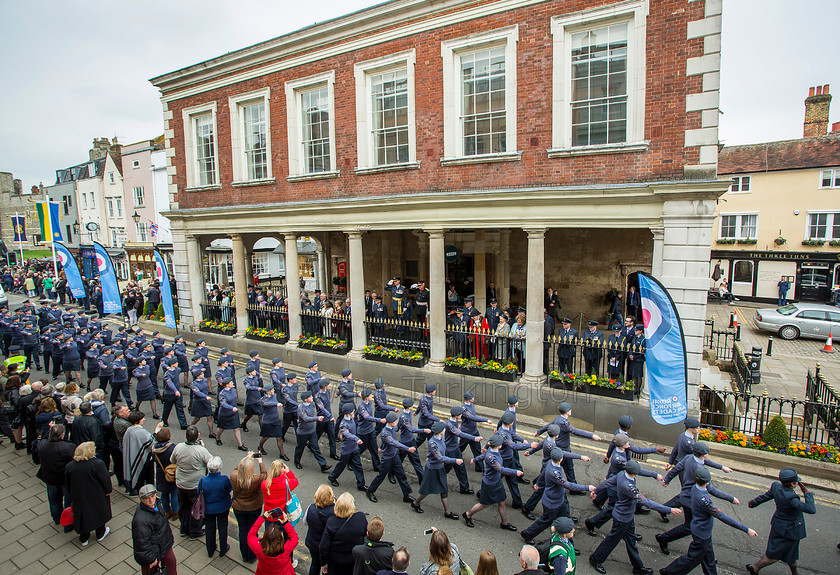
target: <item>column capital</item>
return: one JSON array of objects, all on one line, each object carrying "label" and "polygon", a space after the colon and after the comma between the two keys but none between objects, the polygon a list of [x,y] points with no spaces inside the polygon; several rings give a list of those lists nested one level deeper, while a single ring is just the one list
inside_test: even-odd
[{"label": "column capital", "polygon": [[547,228],[543,227],[535,227],[533,228],[529,227],[527,228],[522,228],[524,232],[528,235],[528,239],[540,239],[544,238]]},{"label": "column capital", "polygon": [[362,236],[363,230],[353,229],[349,230],[343,230],[344,233],[350,238],[359,238]]},{"label": "column capital", "polygon": [[241,234],[237,233],[231,233],[233,234],[228,234],[228,236],[230,239],[235,241],[240,240],[240,241],[243,239]]},{"label": "column capital", "polygon": [[649,229],[651,232],[654,239],[664,239],[664,226],[660,225],[661,226],[650,226]]},{"label": "column capital", "polygon": [[429,235],[430,239],[434,238],[435,239],[442,239],[445,237],[446,229],[425,229],[422,231]]},{"label": "column capital", "polygon": [[297,241],[299,235],[295,232],[281,232],[285,240],[288,241],[292,240],[293,241]]}]

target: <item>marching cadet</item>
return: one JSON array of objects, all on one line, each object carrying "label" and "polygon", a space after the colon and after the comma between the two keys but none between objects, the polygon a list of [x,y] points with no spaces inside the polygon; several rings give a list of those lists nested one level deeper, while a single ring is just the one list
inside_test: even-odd
[{"label": "marching cadet", "polygon": [[237,393],[232,380],[225,378],[218,395],[219,402],[216,441],[217,445],[222,445],[222,435],[225,430],[232,429],[240,451],[247,451],[247,448],[243,445],[241,437],[240,422],[237,404]]},{"label": "marching cadet", "polygon": [[[385,418],[389,412],[400,412],[397,408],[388,405],[387,400],[387,395],[385,389],[385,382],[383,378],[378,378],[374,381],[375,389],[373,396],[375,409],[374,410],[374,416],[377,418]],[[381,422],[377,422],[376,427],[376,433],[378,436],[385,424],[386,423]]]},{"label": "marching cadet", "polygon": [[612,328],[613,333],[609,336],[607,344],[607,373],[610,378],[618,379],[624,375],[625,353],[622,348],[625,344],[625,339],[621,333],[621,325],[617,323]]},{"label": "marching cadet", "polygon": [[[525,456],[529,456],[541,450],[543,455],[540,472],[538,478],[542,476],[551,459],[551,455],[556,447],[556,440],[560,432],[560,427],[554,424],[550,424],[547,429],[548,437],[538,444],[537,448],[532,449],[525,451]],[[535,517],[533,514],[537,504],[542,500],[545,488],[545,482],[543,481],[537,486],[535,481],[535,491],[529,498],[522,508],[522,513],[529,519],[533,520]],[[562,466],[562,461],[567,458],[574,459],[580,459],[585,462],[591,461],[589,457],[569,452],[562,452],[563,457],[556,463]],[[571,518],[576,522],[578,517]],[[548,523],[543,527],[548,527]]]},{"label": "marching cadet", "polygon": [[148,365],[145,358],[140,358],[138,366],[134,368],[132,375],[137,379],[136,389],[135,391],[137,402],[136,410],[141,411],[141,405],[143,401],[149,401],[153,414],[153,419],[159,419],[155,399],[155,388],[150,378],[151,366]]},{"label": "marching cadet", "polygon": [[[510,395],[507,400],[508,404],[505,413],[511,413],[513,416],[513,423],[511,427],[511,431],[515,436],[517,432],[516,410],[519,402],[518,396],[514,395]],[[523,470],[519,457],[518,451],[513,451],[513,457],[514,463],[513,467],[518,470]],[[527,484],[531,482],[523,477],[518,477],[517,479],[519,483]],[[501,419],[497,425],[497,430],[502,424]]]},{"label": "marching cadet", "polygon": [[[422,429],[413,427],[411,409],[414,403],[412,398],[404,398],[402,401],[403,409],[399,416],[398,428],[400,429],[400,442],[410,447],[417,447],[416,434],[422,434],[429,435],[433,432],[429,429]],[[407,455],[411,464],[414,469],[418,479],[418,483],[422,484],[424,476],[423,468],[420,464],[419,456],[416,451],[411,453],[400,450],[399,456],[402,463]],[[441,453],[445,452],[445,448],[441,448]]]},{"label": "marching cadet", "polygon": [[490,437],[486,451],[472,462],[481,459],[484,464],[484,474],[479,494],[479,503],[475,504],[469,511],[465,511],[462,515],[468,527],[473,528],[474,524],[472,518],[478,512],[491,505],[498,504],[498,511],[500,518],[500,529],[516,532],[516,527],[508,523],[505,504],[506,494],[501,482],[501,477],[505,475],[509,486],[517,484],[508,478],[512,477],[521,476],[523,472],[502,465],[503,460],[499,450],[505,440],[499,433]]},{"label": "marching cadet", "polygon": [[340,413],[342,417],[339,427],[338,436],[341,441],[341,455],[338,463],[328,477],[329,482],[336,487],[340,486],[337,480],[348,464],[355,474],[357,489],[366,493],[367,489],[359,455],[359,447],[364,443],[356,434],[356,424],[354,418],[355,409],[353,403],[346,403],[340,406]]},{"label": "marching cadet", "polygon": [[267,455],[264,445],[269,438],[275,438],[277,446],[279,450],[281,459],[288,462],[289,458],[284,454],[284,443],[282,439],[281,423],[279,413],[279,404],[278,397],[273,387],[270,386],[264,389],[265,393],[260,399],[260,403],[263,409],[263,415],[260,430],[259,454]]},{"label": "marching cadet", "polygon": [[[168,427],[168,417],[174,405],[177,418],[182,430],[187,429],[187,423],[183,408],[183,404],[179,387],[179,377],[180,373],[177,366],[178,362],[177,358],[171,357],[166,361],[166,370],[164,373],[164,386],[163,398],[164,404],[162,416],[164,427]],[[101,370],[104,364],[102,360],[106,354],[103,349],[103,354],[99,359]],[[112,363],[112,358],[108,363],[113,371]],[[106,353],[110,359],[110,353]],[[108,350],[111,348],[104,348]]]},{"label": "marching cadet", "polygon": [[616,502],[611,514],[613,521],[612,528],[607,536],[589,557],[589,562],[598,573],[605,574],[606,570],[602,564],[623,539],[634,575],[647,575],[652,573],[652,569],[645,567],[638,552],[634,518],[636,505],[643,504],[660,512],[668,512],[677,515],[683,512],[677,508],[668,508],[661,504],[648,499],[640,493],[636,485],[636,476],[643,473],[641,467],[637,461],[629,460],[621,471],[600,484],[590,495],[593,499],[602,491],[609,489],[616,491]]},{"label": "marching cadet", "polygon": [[[112,365],[113,369],[111,401],[112,407],[118,401],[120,392],[131,410],[133,405],[130,394],[126,361],[124,357],[125,353],[121,348],[117,347],[115,354],[115,358]],[[75,349],[75,343],[71,346]],[[67,353],[67,349],[65,349],[65,356]]]},{"label": "marching cadet", "polygon": [[341,371],[342,380],[338,384],[338,388],[336,393],[336,397],[339,397],[339,413],[342,413],[342,407],[348,404],[353,406],[353,410],[355,411],[355,398],[361,397],[361,394],[355,391],[355,383],[352,377],[352,373],[350,369],[345,369]]},{"label": "marching cadet", "polygon": [[196,354],[191,357],[193,363],[190,369],[191,379],[193,380],[197,377],[200,372],[206,375],[206,370],[202,361],[202,356]]},{"label": "marching cadet", "polygon": [[236,385],[236,370],[234,360],[232,355],[228,347],[224,347],[220,349],[220,359],[225,358],[227,362],[229,372],[228,376],[233,380],[235,387]]},{"label": "marching cadet", "polygon": [[[142,349],[145,345],[147,341],[147,338],[142,328],[137,327],[133,340],[138,350]],[[81,330],[82,325],[81,318],[80,316],[78,320]],[[87,322],[85,320],[85,325]]]},{"label": "marching cadet", "polygon": [[246,364],[246,369],[248,365],[253,365],[255,369],[255,372],[260,381],[260,384],[263,385],[262,377],[261,372],[261,359],[258,350],[254,349],[249,351],[249,360]]},{"label": "marching cadet", "polygon": [[305,376],[305,381],[306,389],[312,393],[313,393],[313,397],[317,394],[320,388],[319,384],[322,377],[321,373],[318,368],[318,362],[313,361],[308,364],[308,370]]},{"label": "marching cadet", "polygon": [[[571,425],[568,419],[571,415],[572,407],[568,402],[564,402],[558,405],[559,414],[552,423],[558,425],[560,432],[556,441],[556,445],[565,451],[570,451],[570,434],[598,441],[602,441],[598,435],[578,429]],[[576,481],[572,460],[564,459],[563,466],[567,479],[574,484]],[[535,436],[539,436],[547,430],[548,425],[545,425],[535,433]],[[572,494],[580,494],[573,491]]]},{"label": "marching cadet", "polygon": [[175,337],[172,347],[175,356],[178,362],[178,367],[182,376],[182,387],[188,387],[187,380],[189,370],[189,366],[187,362],[186,347],[183,336],[179,335]]},{"label": "marching cadet", "polygon": [[285,442],[285,434],[290,426],[297,427],[297,420],[299,409],[297,375],[293,372],[289,372],[286,377],[286,383],[281,389],[281,396],[283,403],[283,411],[282,438]]},{"label": "marching cadet", "polygon": [[[191,425],[195,426],[202,418],[206,418],[210,439],[215,439],[213,420],[213,412],[214,410],[209,387],[210,380],[206,378],[203,371],[198,371],[197,376],[191,383],[191,392],[190,413],[193,418]],[[139,384],[138,382],[138,403],[139,401]],[[147,365],[146,370],[151,369]],[[142,368],[136,368],[136,372]],[[141,363],[146,360],[142,358]]]},{"label": "marching cadet", "polygon": [[[539,443],[535,442],[527,443],[519,436],[513,432],[513,425],[515,418],[512,412],[506,411],[500,419],[500,426],[497,431],[497,435],[503,438],[503,443],[500,449],[500,454],[502,458],[502,464],[507,467],[515,468],[514,452],[525,449],[538,447]],[[519,510],[522,506],[522,502],[517,479],[522,478],[522,473],[517,473],[515,477],[508,475],[504,476],[511,494],[512,507]]]},{"label": "marching cadet", "polygon": [[217,372],[214,374],[217,384],[216,392],[220,391],[222,388],[222,380],[229,378],[234,382],[234,387],[236,384],[233,375],[234,369],[229,363],[229,357],[223,354],[217,361]]},{"label": "marching cadet", "polygon": [[[747,570],[751,575],[756,575],[763,568],[780,561],[788,565],[792,575],[798,575],[796,564],[798,559],[800,541],[806,537],[804,513],[815,514],[816,510],[813,495],[800,480],[797,473],[794,469],[787,468],[780,471],[778,482],[773,482],[770,489],[749,502],[747,507],[752,508],[774,499],[776,509],[771,520],[771,526],[765,553],[757,563],[745,565]],[[794,490],[799,487],[805,499],[804,503]]]},{"label": "marching cadet", "polygon": [[571,327],[572,321],[569,317],[564,317],[561,321],[562,326],[557,336],[560,338],[560,343],[557,348],[558,364],[558,371],[562,374],[570,373],[574,372],[575,355],[576,351],[575,343],[578,337],[578,332]]},{"label": "marching cadet", "polygon": [[693,518],[691,522],[691,530],[692,540],[686,554],[678,558],[669,565],[659,571],[661,575],[683,575],[688,573],[698,565],[702,566],[704,572],[713,575],[717,573],[712,537],[714,522],[715,517],[730,526],[745,532],[751,537],[757,536],[756,532],[727,515],[715,506],[709,495],[711,472],[701,465],[694,472],[690,494],[690,507]]},{"label": "marching cadet", "polygon": [[576,567],[576,556],[580,551],[574,548],[573,539],[575,529],[573,521],[566,517],[557,517],[552,525],[551,530],[553,535],[550,541],[549,554],[549,565],[553,572],[559,574],[574,575]]},{"label": "marching cadet", "polygon": [[[442,421],[433,414],[434,398],[436,391],[436,385],[432,383],[425,384],[425,395],[422,396],[414,413],[415,415],[419,415],[418,420],[418,427],[422,429],[430,429],[433,422]],[[417,436],[417,446],[420,447],[427,438],[425,433]]]},{"label": "marching cadet", "polygon": [[[686,429],[679,437],[669,457],[668,463],[665,469],[667,471],[686,456],[693,453],[693,446],[697,439],[699,432],[700,423],[699,419],[693,418],[685,418],[684,425]],[[677,494],[664,504],[671,507],[679,506],[679,494]],[[670,518],[666,515],[661,515],[662,522],[668,523]],[[682,484],[682,473],[680,473],[680,481]]]},{"label": "marching cadet", "polygon": [[425,324],[429,309],[430,297],[430,292],[426,287],[424,280],[419,280],[416,284],[412,286],[412,290],[416,287],[417,290],[415,294],[414,307],[415,312],[414,315],[416,320],[422,324]]},{"label": "marching cadet", "polygon": [[[197,339],[196,342],[195,354],[199,355],[202,359],[202,363],[205,368],[205,377],[209,379],[212,375],[211,367],[209,360],[209,350],[204,339]],[[137,339],[138,335],[134,337]]]},{"label": "marching cadet", "polygon": [[318,441],[326,431],[330,454],[330,458],[334,460],[339,459],[336,453],[336,444],[335,417],[333,416],[331,404],[331,395],[329,389],[330,381],[326,378],[322,378],[319,382],[319,392],[315,394],[314,399],[319,414],[324,416],[323,420],[319,421],[316,425],[316,432]]},{"label": "marching cadet", "polygon": [[[461,419],[461,431],[467,434],[475,436],[479,435],[477,425],[479,423],[487,423],[492,426],[494,422],[487,418],[477,416],[474,404],[474,392],[468,391],[463,394],[464,401],[461,407],[463,411]],[[479,442],[462,438],[459,445],[459,449],[461,453],[469,446],[474,458],[481,454],[481,447]],[[476,465],[476,471],[483,473],[483,468],[480,463]]]},{"label": "marching cadet", "polygon": [[91,381],[95,378],[99,378],[100,369],[99,365],[100,347],[96,340],[93,340],[85,354],[87,361],[87,380],[86,389],[90,390]]},{"label": "marching cadet", "polygon": [[155,379],[157,379],[159,372],[162,358],[164,357],[165,341],[161,336],[159,331],[154,331],[152,335],[152,339],[151,341],[155,357],[154,366]]},{"label": "marching cadet", "polygon": [[380,467],[380,461],[375,432],[375,423],[379,421],[384,421],[384,418],[380,419],[374,417],[374,406],[371,398],[372,392],[365,388],[361,393],[362,400],[357,409],[357,422],[358,420],[357,434],[363,443],[359,450],[363,453],[367,450],[370,454],[374,471],[379,471]]},{"label": "marching cadet", "polygon": [[[445,426],[442,422],[434,422],[430,430],[424,430],[432,435],[428,441],[428,448],[426,464],[419,489],[420,496],[410,504],[412,509],[419,514],[424,512],[420,505],[427,495],[434,494],[439,494],[442,502],[445,517],[454,520],[458,520],[459,516],[450,510],[448,502],[448,484],[445,465],[463,466],[464,461],[460,458],[452,458],[445,455],[446,448],[444,440]],[[406,405],[406,410],[412,405]]]},{"label": "marching cadet", "polygon": [[247,423],[255,414],[258,418],[258,420],[261,426],[264,410],[260,400],[263,390],[259,379],[257,378],[254,366],[251,365],[246,368],[246,376],[243,381],[245,389],[245,419],[242,421],[241,428],[244,432],[248,432]]},{"label": "marching cadet", "polygon": [[273,368],[270,372],[270,380],[277,398],[281,398],[282,389],[286,381],[286,373],[281,358],[276,357],[272,359]]},{"label": "marching cadet", "polygon": [[[63,342],[63,331],[57,324],[51,333],[52,359],[53,366],[52,371],[52,376],[55,381],[62,369],[63,363],[63,348],[61,347]],[[16,325],[20,322],[15,321],[12,325],[12,335],[13,339],[11,347],[16,349],[17,347],[14,340],[15,334],[19,334],[19,327]],[[110,382],[110,373],[107,381]],[[100,384],[102,380],[100,376]],[[18,319],[16,317],[12,319]],[[100,387],[105,388],[100,385]]]},{"label": "marching cadet", "polygon": [[[48,325],[42,332],[40,336],[42,353],[43,357],[44,371],[46,373],[50,373],[51,360],[53,349],[52,344],[51,329]],[[0,323],[8,321],[8,320],[5,316],[0,319]],[[87,384],[88,390],[90,385],[90,379]],[[10,313],[6,309],[5,314]],[[11,330],[9,334],[11,338]]]},{"label": "marching cadet", "polygon": [[[464,412],[463,407],[452,407],[450,410],[450,417],[445,423],[445,432],[444,441],[446,450],[445,455],[450,458],[457,459],[461,456],[461,451],[459,447],[460,440],[465,440],[480,443],[483,437],[469,434],[460,429],[461,418]],[[463,465],[458,465],[454,467],[457,479],[458,477],[460,493],[467,495],[473,494],[474,490],[470,487],[466,471]],[[446,466],[446,474],[452,468],[451,464]]]},{"label": "marching cadet", "polygon": [[[154,368],[155,357],[152,348],[152,342],[147,341],[139,353],[137,361],[145,360],[146,364],[149,368],[149,376],[156,399],[160,399],[160,391],[157,382],[157,372]],[[209,380],[208,385],[211,383]]]},{"label": "marching cadet", "polygon": [[382,458],[379,473],[369,486],[366,493],[369,500],[375,503],[378,501],[374,494],[386,476],[393,475],[396,479],[403,494],[403,502],[412,503],[416,501],[411,495],[411,488],[408,483],[399,456],[399,450],[414,454],[417,448],[406,446],[397,440],[397,428],[399,416],[396,412],[389,412],[386,417],[386,424],[380,435],[382,450]]},{"label": "marching cadet", "polygon": [[[81,388],[81,377],[80,373],[81,357],[78,346],[72,334],[65,334],[63,343],[60,346],[63,356],[62,361],[62,368],[65,373],[65,382],[76,381]],[[126,385],[123,392],[130,407],[132,405],[128,395],[127,376],[126,374]],[[33,336],[35,339],[37,346],[37,336]]]},{"label": "marching cadet", "polygon": [[[674,477],[680,477],[681,487],[679,498],[679,502],[685,513],[685,522],[663,534],[657,534],[655,538],[664,554],[669,555],[668,544],[691,534],[691,526],[693,509],[692,502],[692,489],[695,483],[696,470],[703,467],[709,467],[721,470],[725,473],[731,473],[732,469],[708,459],[709,449],[707,444],[697,441],[693,446],[693,453],[686,456],[672,468],[668,472],[664,479],[663,484],[667,486]],[[739,500],[709,485],[706,489],[710,494],[735,504],[739,504]]]},{"label": "marching cadet", "polygon": [[566,490],[588,491],[595,491],[595,485],[583,485],[571,483],[565,480],[562,468],[562,460],[569,455],[563,452],[561,448],[553,447],[550,453],[549,462],[544,468],[534,484],[535,493],[542,491],[543,515],[530,526],[519,534],[527,544],[534,544],[534,538],[547,528],[559,517],[569,518],[569,505],[566,496]]},{"label": "marching cadet", "polygon": [[584,346],[583,353],[585,364],[585,370],[587,375],[598,374],[603,351],[602,347],[604,343],[604,334],[599,330],[597,321],[589,321],[588,324],[589,329],[584,333],[583,340]]},{"label": "marching cadet", "polygon": [[[118,332],[112,343],[112,346],[115,345],[121,348],[124,353],[127,348],[128,344],[128,334],[125,326],[118,327]],[[65,328],[69,327],[68,326],[68,322],[65,321]]]},{"label": "marching cadet", "polygon": [[632,347],[627,357],[629,361],[628,372],[629,377],[633,380],[635,388],[635,395],[638,397],[641,393],[645,361],[645,352],[643,351],[645,344],[644,328],[641,324],[634,327],[635,335],[632,340]]},{"label": "marching cadet", "polygon": [[300,462],[305,449],[308,447],[320,467],[322,473],[326,473],[332,466],[327,464],[320,451],[316,433],[316,424],[324,419],[324,415],[319,415],[311,392],[305,391],[300,395],[302,403],[298,404],[296,421],[297,425],[296,432],[296,446],[294,454],[294,464],[297,469],[303,468]]}]

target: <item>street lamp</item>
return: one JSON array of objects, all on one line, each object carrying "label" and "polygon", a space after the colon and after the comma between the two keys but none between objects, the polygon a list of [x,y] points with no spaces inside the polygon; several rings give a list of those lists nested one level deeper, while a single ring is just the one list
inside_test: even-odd
[{"label": "street lamp", "polygon": [[73,230],[76,235],[79,235],[80,231],[80,225],[78,222],[74,222],[73,225]]},{"label": "street lamp", "polygon": [[131,217],[135,224],[138,224],[141,218],[141,217],[135,210],[132,216]]}]

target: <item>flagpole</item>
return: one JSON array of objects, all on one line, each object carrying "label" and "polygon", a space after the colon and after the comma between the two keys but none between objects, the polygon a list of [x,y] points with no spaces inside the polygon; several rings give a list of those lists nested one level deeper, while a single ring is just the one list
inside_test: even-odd
[{"label": "flagpole", "polygon": [[[18,227],[18,231],[17,236],[18,240],[21,259],[20,261],[21,265],[24,265],[23,251],[22,246],[22,242],[21,240],[22,236],[20,228],[20,218],[18,212],[15,212],[16,223]],[[25,220],[23,229],[25,234]]]}]

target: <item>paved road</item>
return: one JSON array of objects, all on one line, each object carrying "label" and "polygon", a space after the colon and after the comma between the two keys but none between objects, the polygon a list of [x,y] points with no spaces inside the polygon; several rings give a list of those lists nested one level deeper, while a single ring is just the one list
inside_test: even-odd
[{"label": "paved road", "polygon": [[[486,509],[475,517],[476,529],[468,529],[462,521],[451,521],[443,517],[439,501],[431,497],[424,502],[425,515],[418,515],[402,502],[399,487],[384,481],[377,494],[380,503],[373,504],[357,491],[351,473],[345,472],[340,479],[342,487],[336,489],[336,496],[347,489],[356,496],[357,507],[370,516],[379,515],[384,519],[386,527],[385,539],[407,547],[412,555],[412,573],[427,558],[428,538],[422,532],[431,525],[444,530],[459,547],[465,560],[474,568],[482,549],[490,549],[496,554],[501,574],[520,571],[517,555],[522,543],[520,536],[498,529],[498,514],[492,509]],[[730,475],[714,474],[716,485],[739,498],[742,504],[737,506],[722,501],[720,506],[725,512],[758,531],[760,537],[751,539],[745,534],[719,523],[715,529],[719,573],[744,573],[743,564],[759,558],[764,549],[772,508],[770,504],[754,509],[748,509],[745,502],[769,488],[769,481],[736,471]],[[815,488],[817,514],[806,519],[809,537],[803,542],[799,573],[840,574],[840,552],[834,547],[840,539],[837,523],[840,518],[840,495]],[[672,556],[668,559],[660,553],[653,537],[665,528],[656,514],[637,518],[637,530],[644,538],[640,545],[642,557],[646,565],[659,570],[688,546],[688,540],[672,544]],[[597,484],[602,479],[607,467],[601,462],[606,445],[584,440],[572,443],[574,451],[592,457],[592,463],[576,463],[578,482]],[[308,452],[303,459],[304,469],[297,473],[301,483],[297,492],[305,507],[311,501],[318,486],[327,481]],[[224,460],[224,473],[230,473],[243,454],[236,450],[232,435],[226,434],[224,447],[208,442],[208,448]],[[587,575],[595,572],[585,560],[607,532],[594,538],[581,531],[575,541],[582,554],[578,572]],[[665,487],[650,479],[639,478],[639,487],[645,495],[657,501],[665,501],[678,491],[676,485]],[[630,573],[630,568],[623,548],[617,548],[605,565],[609,573]],[[473,505],[475,498],[457,493],[457,481],[452,477],[450,502],[453,510],[460,513]],[[596,511],[587,497],[571,497],[572,513],[583,518],[593,515]],[[539,470],[539,458],[522,457],[527,478],[533,478]],[[242,434],[248,448],[256,448],[258,441],[258,425],[253,425],[250,432]],[[653,455],[644,465],[663,473],[666,458]],[[509,521],[521,529],[531,523],[517,511],[511,511]],[[306,549],[301,545],[295,555],[301,560],[300,572],[309,560]],[[480,485],[481,476],[470,470],[470,482],[475,489]],[[370,461],[362,458],[368,481],[373,478]],[[183,441],[183,433],[172,425],[173,441]],[[520,434],[533,436],[534,428],[520,424]],[[774,566],[766,573],[788,573],[785,566]],[[268,464],[278,455],[274,447],[264,461]],[[409,481],[416,493],[416,478],[409,474]],[[149,417],[146,422],[150,431],[156,422]],[[522,485],[523,494],[526,498],[530,486]],[[425,448],[421,448],[421,458],[425,459]],[[326,453],[326,442],[322,441],[321,447]],[[489,437],[490,429],[484,429],[484,435]],[[169,424],[176,423],[173,415]],[[43,374],[35,373],[35,380]],[[0,573],[5,570],[0,562]],[[292,453],[290,444],[286,453]]]}]

